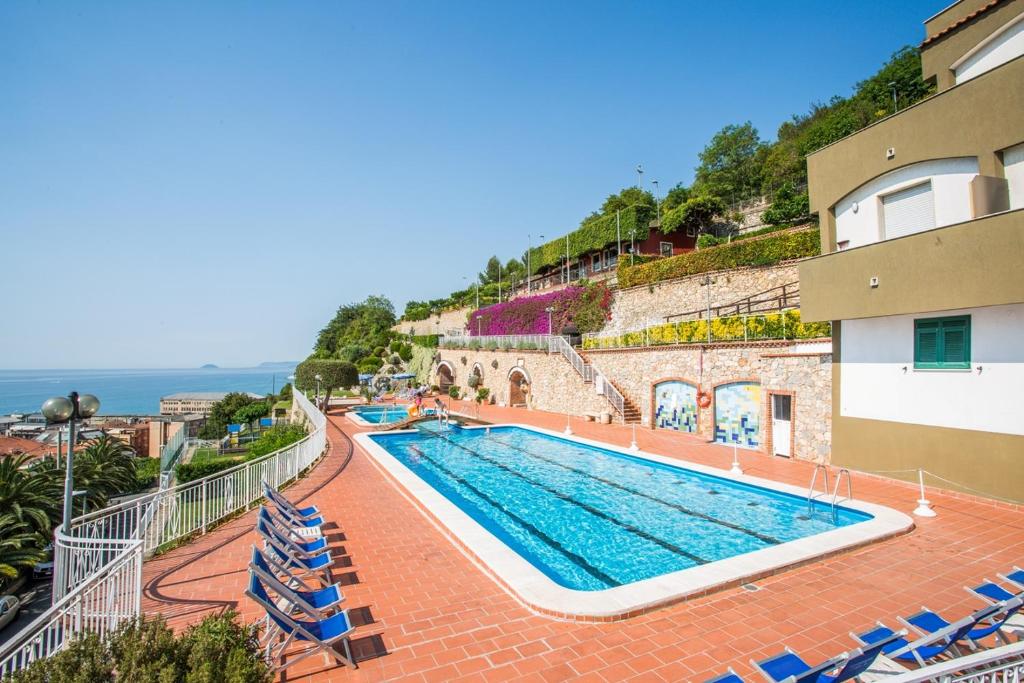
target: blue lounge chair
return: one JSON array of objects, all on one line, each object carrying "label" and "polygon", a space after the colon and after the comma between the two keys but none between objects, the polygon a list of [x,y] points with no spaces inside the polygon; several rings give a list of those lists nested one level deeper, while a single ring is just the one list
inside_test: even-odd
[{"label": "blue lounge chair", "polygon": [[256,573],[264,584],[287,601],[299,606],[307,614],[329,615],[345,599],[338,584],[315,590],[303,590],[280,581],[271,565],[261,551],[254,546],[249,570]]},{"label": "blue lounge chair", "polygon": [[257,527],[264,526],[267,530],[279,536],[290,545],[309,555],[318,553],[327,548],[327,540],[323,536],[309,540],[302,536],[291,533],[290,527],[283,527],[274,521],[273,517],[266,508],[261,507],[258,514]]},{"label": "blue lounge chair", "polygon": [[[977,619],[975,626],[965,633],[963,637],[974,650],[979,649],[978,641],[993,635],[1000,636],[999,631],[1005,621],[1013,613],[1007,614],[1007,610],[1001,603],[984,608],[982,612],[987,610],[991,612],[990,616]],[[900,617],[901,622],[924,635],[931,634],[947,628],[952,624],[935,612],[923,606],[921,611],[905,619]],[[1010,605],[1015,613],[1020,607],[1020,600],[1014,605]],[[981,623],[989,619],[993,619],[992,623]]]},{"label": "blue lounge chair", "polygon": [[1011,630],[1019,633],[1024,627],[1024,622],[1019,614],[1024,605],[1024,591],[1015,594],[1008,591],[1003,587],[995,583],[987,581],[974,587],[965,587],[970,593],[980,598],[989,604],[1001,606],[1004,611],[999,621],[999,626],[995,636],[1006,645],[1010,642],[1006,637],[1006,630]]},{"label": "blue lounge chair", "polygon": [[[257,574],[250,572],[250,583],[245,593],[264,608],[266,612],[268,623],[273,624],[273,628],[268,628],[262,643],[265,649],[268,660],[274,662],[273,671],[278,672],[318,652],[322,652],[329,663],[329,657],[352,668],[358,668],[352,656],[348,635],[354,630],[346,610],[325,618],[319,618],[315,615],[308,615],[309,621],[293,618],[275,605]],[[289,654],[285,661],[286,651],[292,643],[303,642],[309,646],[299,652]],[[344,654],[337,651],[334,645],[340,641],[344,649]]]},{"label": "blue lounge chair", "polygon": [[325,551],[318,555],[306,557],[295,553],[290,553],[286,547],[282,547],[279,540],[271,535],[264,535],[261,530],[265,543],[265,548],[268,552],[268,556],[278,562],[282,569],[290,573],[293,569],[298,571],[300,578],[313,578],[323,586],[328,586],[334,583],[330,570],[334,563],[329,551]]},{"label": "blue lounge chair", "polygon": [[732,667],[728,668],[726,673],[706,681],[703,683],[745,683],[741,677],[735,673]]},{"label": "blue lounge chair", "polygon": [[263,487],[265,497],[278,508],[285,507],[295,516],[304,519],[311,519],[320,515],[319,508],[315,505],[300,508],[294,505],[277,490],[264,480]]},{"label": "blue lounge chair", "polygon": [[273,512],[265,506],[261,506],[260,513],[273,524],[276,528],[290,536],[300,540],[317,539],[323,536],[321,528],[317,526],[308,527],[295,525],[292,518],[287,518]]},{"label": "blue lounge chair", "polygon": [[839,683],[856,678],[866,672],[881,654],[884,647],[905,635],[906,631],[901,631],[873,643],[828,660],[817,666],[811,666],[789,648],[783,653],[759,662],[752,661],[753,666],[771,683],[807,681],[809,683]]},{"label": "blue lounge chair", "polygon": [[317,535],[319,535],[319,528],[324,522],[323,516],[316,516],[308,519],[299,517],[277,505],[277,515],[283,520],[294,527],[302,529],[309,529],[316,528]]},{"label": "blue lounge chair", "polygon": [[[922,666],[928,661],[952,649],[956,653],[955,645],[982,620],[989,618],[999,610],[998,606],[990,606],[958,621],[954,622],[945,628],[921,637],[911,642],[902,637],[892,640],[882,648],[882,653],[895,660],[914,662]],[[850,634],[856,641],[866,646],[888,639],[896,632],[879,622],[874,629],[858,634]]]},{"label": "blue lounge chair", "polygon": [[[1005,644],[1010,644],[999,629],[1021,608],[1022,600],[1011,596],[1010,601],[991,603],[997,610],[990,617],[992,621],[987,624],[980,624],[966,633],[964,637],[974,650],[979,649],[979,641],[993,635]],[[920,612],[900,619],[900,621],[923,634],[933,633],[949,627],[949,623],[940,615],[927,607],[922,607]]]},{"label": "blue lounge chair", "polygon": [[1018,587],[1019,589],[1024,590],[1024,569],[1017,566],[1014,566],[1012,571],[1004,575],[1000,573],[999,577]]}]

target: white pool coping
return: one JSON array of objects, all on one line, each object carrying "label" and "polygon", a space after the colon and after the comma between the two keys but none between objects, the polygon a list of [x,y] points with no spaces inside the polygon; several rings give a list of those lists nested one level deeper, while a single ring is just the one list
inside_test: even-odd
[{"label": "white pool coping", "polygon": [[[710,563],[599,591],[581,591],[560,586],[413,472],[373,440],[370,433],[359,433],[353,437],[376,465],[472,560],[521,602],[540,613],[563,618],[601,621],[625,618],[668,604],[753,580],[799,564],[909,531],[915,525],[909,516],[887,507],[856,500],[841,500],[841,507],[873,515],[872,519]],[[728,471],[642,451],[632,451],[609,444],[523,424],[500,424],[489,427],[516,427],[654,462],[805,498],[807,489],[752,476],[732,474]],[[411,433],[416,430],[395,430],[385,434]],[[465,429],[487,429],[484,425]]]}]

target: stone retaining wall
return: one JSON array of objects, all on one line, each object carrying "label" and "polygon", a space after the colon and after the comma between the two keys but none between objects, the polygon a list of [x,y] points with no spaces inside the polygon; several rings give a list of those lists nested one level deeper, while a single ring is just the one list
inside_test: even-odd
[{"label": "stone retaining wall", "polygon": [[[667,380],[683,381],[706,391],[712,398],[711,406],[697,410],[697,433],[709,441],[715,439],[716,387],[742,382],[756,382],[759,398],[757,448],[768,453],[775,453],[771,426],[773,393],[791,395],[792,404],[790,452],[793,458],[827,463],[831,445],[831,341],[820,340],[813,342],[775,341],[744,344],[688,345],[591,351],[585,355],[601,374],[612,380],[641,411],[643,426],[652,427],[656,385]],[[480,365],[483,382],[499,404],[509,404],[510,371],[520,367],[530,381],[528,408],[578,415],[613,411],[607,401],[571,367],[561,355],[537,351],[502,351],[439,349],[439,358],[454,369],[455,382],[467,397],[476,394],[467,384],[475,365]],[[436,382],[436,364],[431,382]]]},{"label": "stone retaining wall", "polygon": [[464,331],[470,309],[466,308],[442,312],[441,314],[433,315],[424,320],[416,321],[405,321],[397,323],[392,329],[395,333],[406,334],[425,335],[441,334],[446,335],[455,330]]},{"label": "stone retaining wall", "polygon": [[[600,334],[617,334],[664,322],[663,317],[703,308],[707,306],[707,290],[703,283],[706,273],[664,282],[622,289],[615,292],[611,308],[611,319]],[[788,263],[772,266],[736,269],[711,273],[711,305],[726,304],[763,291],[799,280],[797,263]]]},{"label": "stone retaining wall", "polygon": [[831,349],[827,339],[825,343],[805,344],[789,341],[713,345],[708,347],[688,345],[630,349],[588,351],[585,355],[601,373],[613,380],[624,394],[640,408],[643,425],[651,427],[654,408],[654,388],[657,383],[668,380],[680,380],[696,386],[710,394],[713,403],[707,408],[698,410],[698,433],[710,441],[714,439],[715,403],[715,387],[742,381],[760,383],[759,449],[772,451],[771,418],[771,393],[782,393],[792,395],[792,458],[827,462],[830,450],[831,420],[831,351],[804,352],[804,348]]},{"label": "stone retaining wall", "polygon": [[[589,412],[613,412],[606,399],[596,393],[594,386],[583,382],[582,378],[560,354],[549,354],[545,351],[500,350],[438,349],[441,362],[447,362],[454,370],[455,384],[460,387],[464,396],[475,397],[475,390],[471,390],[467,383],[475,365],[479,364],[484,387],[488,388],[497,403],[508,406],[510,389],[510,374],[513,368],[519,368],[526,374],[531,387],[527,396],[529,408],[578,415]],[[432,383],[437,383],[436,364]]]}]

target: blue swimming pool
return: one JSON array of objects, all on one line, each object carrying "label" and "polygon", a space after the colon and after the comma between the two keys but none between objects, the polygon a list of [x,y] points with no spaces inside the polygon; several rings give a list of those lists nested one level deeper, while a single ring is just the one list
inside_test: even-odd
[{"label": "blue swimming pool", "polygon": [[835,517],[829,505],[815,504],[811,510],[802,497],[685,469],[520,427],[440,430],[435,422],[427,422],[416,433],[373,434],[370,439],[557,584],[575,590],[598,591],[729,558],[869,520],[870,514],[840,507]]}]

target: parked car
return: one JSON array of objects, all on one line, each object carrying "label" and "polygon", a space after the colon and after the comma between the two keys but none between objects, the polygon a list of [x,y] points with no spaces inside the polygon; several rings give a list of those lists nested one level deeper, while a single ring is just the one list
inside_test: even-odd
[{"label": "parked car", "polygon": [[53,543],[46,545],[47,559],[39,562],[34,565],[32,571],[33,579],[39,579],[52,577],[54,569],[53,552]]},{"label": "parked car", "polygon": [[15,596],[11,595],[0,597],[0,631],[14,620],[21,606],[19,599]]}]

